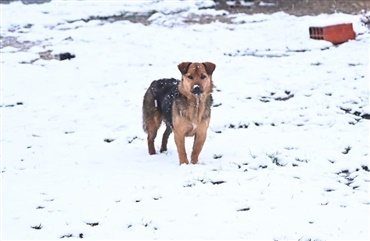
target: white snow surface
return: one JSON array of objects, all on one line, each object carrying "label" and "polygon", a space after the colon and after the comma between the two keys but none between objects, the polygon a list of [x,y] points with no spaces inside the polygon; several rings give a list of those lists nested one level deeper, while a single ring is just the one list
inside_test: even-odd
[{"label": "white snow surface", "polygon": [[[68,238],[77,239],[225,239],[318,240],[336,239],[369,240],[369,120],[364,118],[369,115],[369,32],[360,22],[361,16],[341,14],[295,17],[284,13],[247,15],[204,9],[213,5],[212,1],[54,1],[41,5],[23,5],[19,2],[1,6],[1,37],[35,44],[33,48],[5,47],[1,49],[1,183],[2,190],[1,231],[2,239],[32,239],[36,240]],[[213,93],[214,103],[208,136],[198,165],[179,165],[176,147],[171,134],[168,152],[151,156],[147,152],[146,135],[142,129],[142,97],[152,80],[168,77],[181,78],[176,65],[183,61],[211,61],[217,65],[213,78],[215,89]],[[337,46],[325,41],[309,39],[308,27],[334,22],[353,23],[357,38]],[[127,21],[85,20],[92,16],[111,16],[126,13],[154,13],[147,25]],[[195,14],[226,15],[232,19],[231,23],[188,24],[184,19]],[[39,59],[39,53],[45,51],[55,54],[66,52],[75,54],[75,58],[63,61]],[[164,128],[160,128],[156,143],[157,150]],[[187,138],[188,155],[192,146],[192,139]]]}]

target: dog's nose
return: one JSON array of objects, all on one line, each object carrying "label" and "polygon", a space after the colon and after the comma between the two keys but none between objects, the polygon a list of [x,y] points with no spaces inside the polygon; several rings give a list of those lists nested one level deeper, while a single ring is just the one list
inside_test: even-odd
[{"label": "dog's nose", "polygon": [[203,89],[200,87],[202,86],[196,85],[195,84],[192,90],[192,93],[195,94],[202,94],[203,93]]}]

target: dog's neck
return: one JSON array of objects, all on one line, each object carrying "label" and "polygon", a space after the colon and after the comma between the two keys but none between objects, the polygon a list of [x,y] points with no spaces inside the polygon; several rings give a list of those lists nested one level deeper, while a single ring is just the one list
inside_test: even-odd
[{"label": "dog's neck", "polygon": [[199,122],[204,119],[209,118],[210,114],[210,109],[212,101],[212,97],[211,94],[205,95],[204,94],[200,95],[194,95],[192,94],[187,96],[183,95],[179,90],[179,95],[182,97],[183,101],[179,101],[177,108],[178,108],[177,111],[179,111],[180,116],[192,121]]}]

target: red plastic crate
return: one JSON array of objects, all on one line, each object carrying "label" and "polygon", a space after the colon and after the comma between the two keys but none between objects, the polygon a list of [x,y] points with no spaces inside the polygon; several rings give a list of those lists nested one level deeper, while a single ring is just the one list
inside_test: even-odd
[{"label": "red plastic crate", "polygon": [[309,27],[310,38],[315,39],[321,40],[325,40],[333,43],[334,44],[338,44],[343,43],[351,39],[355,39],[356,35],[353,29],[352,23],[347,23],[349,24],[341,24],[329,26],[321,27]]}]

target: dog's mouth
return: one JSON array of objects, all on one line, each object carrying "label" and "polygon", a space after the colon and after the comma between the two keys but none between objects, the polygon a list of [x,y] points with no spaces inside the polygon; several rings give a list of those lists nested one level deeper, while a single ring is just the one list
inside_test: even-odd
[{"label": "dog's mouth", "polygon": [[191,93],[195,95],[199,95],[203,93],[203,89],[202,87],[198,85],[194,85],[192,91],[191,89]]}]

